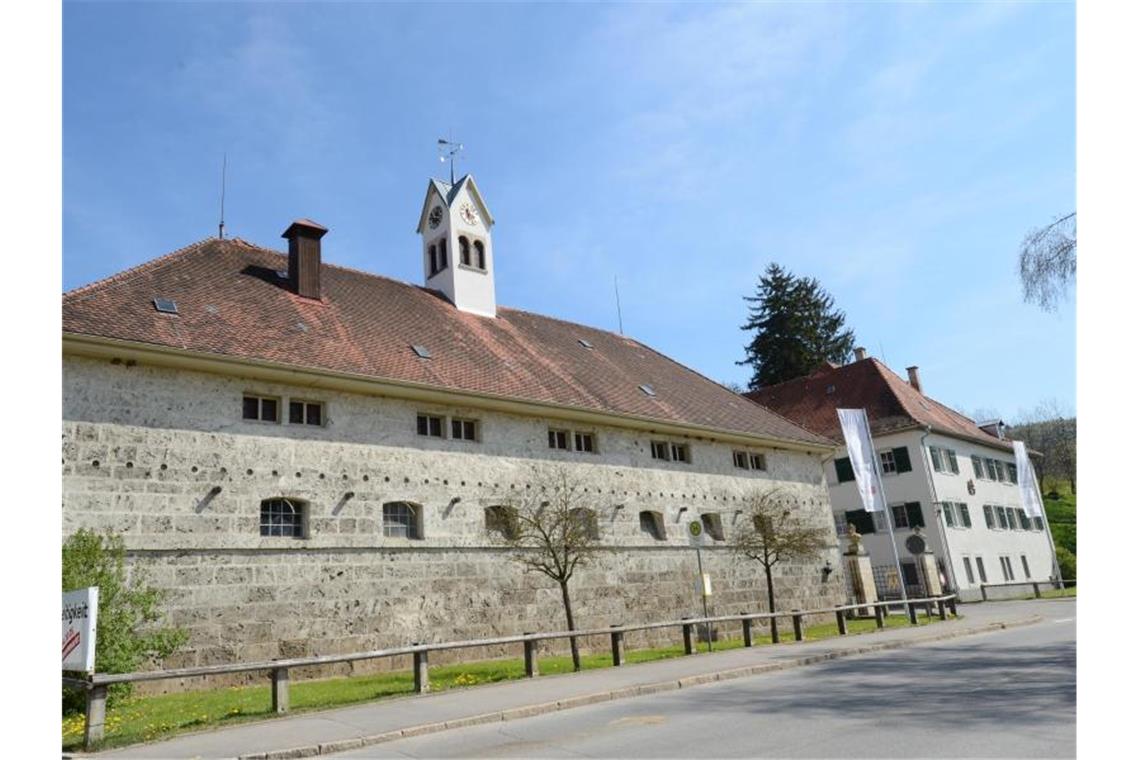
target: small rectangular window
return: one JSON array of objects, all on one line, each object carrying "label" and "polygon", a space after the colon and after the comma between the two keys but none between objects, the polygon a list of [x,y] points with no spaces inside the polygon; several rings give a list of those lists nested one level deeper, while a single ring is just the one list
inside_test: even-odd
[{"label": "small rectangular window", "polygon": [[936,447],[930,445],[929,449],[933,468],[935,472],[943,472],[944,470],[942,455],[941,451]]},{"label": "small rectangular window", "polygon": [[842,457],[836,459],[834,463],[838,483],[848,482],[855,480],[853,467],[849,457]]},{"label": "small rectangular window", "polygon": [[568,431],[562,430],[548,430],[548,444],[549,448],[561,450],[569,450],[569,435]]},{"label": "small rectangular window", "polygon": [[287,499],[269,499],[261,502],[260,509],[260,535],[270,537],[282,537],[305,538],[305,511],[304,504]]},{"label": "small rectangular window", "polygon": [[978,572],[978,576],[981,582],[985,583],[988,581],[982,557],[976,557],[976,563]]},{"label": "small rectangular window", "polygon": [[882,474],[895,474],[897,470],[894,451],[888,450],[879,453],[881,464]]},{"label": "small rectangular window", "polygon": [[1017,469],[1015,463],[1006,463],[1008,478],[1010,482],[1016,484],[1018,483],[1017,474]]},{"label": "small rectangular window", "polygon": [[942,505],[942,512],[946,526],[949,527],[957,527],[957,517],[955,504],[951,502],[944,502]]},{"label": "small rectangular window", "polygon": [[986,527],[989,529],[995,529],[995,521],[993,513],[993,507],[990,505],[983,505],[983,510]]},{"label": "small rectangular window", "polygon": [[987,479],[992,480],[998,480],[998,473],[996,461],[990,458],[986,458],[984,462],[986,470]]},{"label": "small rectangular window", "polygon": [[674,461],[689,463],[690,461],[690,457],[689,446],[686,444],[671,444],[671,454]]},{"label": "small rectangular window", "polygon": [[1010,529],[1006,509],[1002,507],[998,506],[995,509],[998,526],[1001,529],[1006,530]]},{"label": "small rectangular window", "polygon": [[477,421],[468,419],[452,418],[451,423],[451,435],[452,439],[468,441],[477,441]]},{"label": "small rectangular window", "polygon": [[383,504],[382,509],[383,536],[412,539],[423,539],[417,506],[406,502],[391,502]]},{"label": "small rectangular window", "polygon": [[752,470],[767,471],[766,460],[766,455],[754,453],[749,455],[749,460]]},{"label": "small rectangular window", "polygon": [[976,479],[984,479],[984,476],[981,459],[978,455],[971,455],[971,461]]},{"label": "small rectangular window", "polygon": [[909,526],[907,508],[906,510],[906,505],[894,505],[890,507],[892,514],[892,520],[894,528],[904,528]]},{"label": "small rectangular window", "polygon": [[294,400],[290,400],[289,405],[289,420],[290,424],[301,424],[319,426],[323,424],[323,413],[322,404],[315,402],[310,402]]},{"label": "small rectangular window", "polygon": [[575,450],[579,452],[592,453],[595,451],[595,442],[593,433],[575,432],[574,434]]},{"label": "small rectangular window", "polygon": [[1021,557],[1021,561],[1025,577],[1027,580],[1031,578],[1031,574],[1028,562],[1027,556],[1023,554]]},{"label": "small rectangular window", "polygon": [[745,451],[733,451],[733,460],[735,468],[744,469],[749,469],[748,455]]},{"label": "small rectangular window", "polygon": [[278,398],[258,396],[247,394],[243,396],[243,419],[275,423],[279,421]]},{"label": "small rectangular window", "polygon": [[426,414],[419,414],[417,417],[417,434],[422,436],[443,438],[443,417]]},{"label": "small rectangular window", "polygon": [[1040,531],[1044,530],[1044,523],[1042,517],[1033,517],[1034,529]]},{"label": "small rectangular window", "polygon": [[972,528],[972,523],[968,505],[964,503],[958,503],[957,505],[959,512],[960,521],[963,527],[968,528]]},{"label": "small rectangular window", "polygon": [[963,557],[963,561],[967,578],[968,584],[975,584],[975,578],[973,570],[969,557]]},{"label": "small rectangular window", "polygon": [[660,441],[651,441],[651,458],[668,461],[669,459],[669,447],[668,443]]},{"label": "small rectangular window", "polygon": [[955,450],[945,449],[950,471],[954,474],[959,474],[960,471]]},{"label": "small rectangular window", "polygon": [[849,510],[845,512],[845,522],[854,526],[856,531],[861,535],[875,534],[876,528],[873,517],[873,513],[860,509],[856,510]]}]

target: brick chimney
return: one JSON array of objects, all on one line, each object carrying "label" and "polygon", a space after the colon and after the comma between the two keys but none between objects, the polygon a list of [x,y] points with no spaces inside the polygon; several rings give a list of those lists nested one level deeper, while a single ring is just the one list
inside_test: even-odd
[{"label": "brick chimney", "polygon": [[328,229],[308,219],[299,219],[294,221],[282,235],[289,243],[288,273],[290,289],[304,297],[319,300],[321,296],[320,281],[321,253],[321,238],[327,233]]},{"label": "brick chimney", "polygon": [[863,347],[857,347],[854,349],[855,361],[861,361],[866,359],[866,349]]},{"label": "brick chimney", "polygon": [[910,385],[918,392],[922,394],[922,388],[919,374],[919,370],[917,366],[912,366],[907,368],[908,376]]}]

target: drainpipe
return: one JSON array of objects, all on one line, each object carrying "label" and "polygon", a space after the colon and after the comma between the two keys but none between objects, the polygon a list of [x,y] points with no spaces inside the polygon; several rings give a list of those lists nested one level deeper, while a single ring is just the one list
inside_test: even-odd
[{"label": "drainpipe", "polygon": [[944,550],[946,554],[946,565],[950,580],[956,592],[960,591],[960,587],[957,581],[954,562],[951,553],[944,518],[941,513],[945,507],[938,501],[929,460],[929,451],[925,441],[931,433],[931,425],[926,425],[920,440],[922,460],[927,477],[933,504],[937,505],[933,511],[939,527],[939,532],[942,538]]}]

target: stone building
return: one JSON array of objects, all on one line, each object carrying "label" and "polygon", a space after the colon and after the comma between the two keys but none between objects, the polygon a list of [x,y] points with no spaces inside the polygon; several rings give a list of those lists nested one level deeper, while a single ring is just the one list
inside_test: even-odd
[{"label": "stone building", "polygon": [[[824,365],[810,375],[747,393],[748,397],[835,441],[835,458],[825,463],[836,530],[842,536],[849,522],[855,525],[873,562],[883,568],[895,564],[889,540],[896,543],[909,594],[922,592],[918,564],[906,549],[906,539],[919,527],[935,557],[941,586],[957,590],[963,600],[979,600],[981,583],[1049,581],[1056,573],[1053,547],[1044,517],[1030,518],[1021,506],[1013,448],[999,421],[978,423],[924,394],[918,368],[909,366],[907,381],[858,347],[855,362],[842,366]],[[865,408],[880,459],[883,486],[891,515],[864,511],[837,417],[836,408]],[[1025,594],[1027,586],[1012,591]]]},{"label": "stone building", "polygon": [[[603,550],[571,583],[581,627],[697,614],[696,569],[683,526],[697,516],[722,530],[707,554],[715,611],[763,610],[762,574],[725,550],[749,492],[778,486],[792,490],[819,525],[831,522],[821,458],[831,453],[831,442],[783,419],[629,337],[496,305],[490,214],[472,178],[429,184],[420,221],[425,285],[417,286],[322,262],[323,226],[301,219],[286,229],[287,254],[235,239],[208,239],[63,295],[63,515],[66,534],[83,527],[123,534],[131,563],[167,592],[169,619],[190,631],[189,645],[166,664],[174,666],[353,651],[405,643],[559,629],[563,626],[558,585],[522,572],[488,524],[489,509],[562,471],[590,490]],[[790,608],[843,602],[843,580],[821,570],[839,559],[833,547],[811,562],[784,567],[778,580],[779,602]]]}]

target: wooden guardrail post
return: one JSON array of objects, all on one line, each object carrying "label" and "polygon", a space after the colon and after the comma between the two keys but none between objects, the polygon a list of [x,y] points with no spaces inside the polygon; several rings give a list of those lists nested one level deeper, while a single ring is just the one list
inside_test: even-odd
[{"label": "wooden guardrail post", "polygon": [[[743,618],[742,623],[743,647],[753,647],[752,632],[752,620],[748,618]],[[742,615],[747,614],[744,612],[739,613]]]},{"label": "wooden guardrail post", "polygon": [[844,611],[840,610],[836,610],[836,616],[837,626],[839,635],[845,635],[848,633],[847,628],[847,623]]},{"label": "wooden guardrail post", "polygon": [[796,641],[804,641],[803,624],[802,614],[794,613],[792,617],[794,637]]},{"label": "wooden guardrail post", "polygon": [[[537,647],[537,642],[533,640],[528,639],[524,641],[524,662],[525,674],[527,678],[533,678],[539,676],[539,668],[536,649]],[[532,632],[528,632],[523,635],[531,635]]]},{"label": "wooden guardrail post", "polygon": [[907,602],[906,607],[908,618],[911,625],[918,625],[916,606],[913,602]]},{"label": "wooden guardrail post", "polygon": [[271,697],[272,709],[274,713],[281,714],[288,712],[289,708],[289,675],[288,668],[273,668],[270,675],[271,681]]},{"label": "wooden guardrail post", "polygon": [[939,620],[946,621],[947,619],[947,614],[945,600],[939,599],[937,603]]},{"label": "wooden guardrail post", "polygon": [[[686,655],[690,655],[694,654],[693,633],[693,624],[686,622],[682,624],[684,647],[684,651]],[[683,621],[690,618],[682,618]]]},{"label": "wooden guardrail post", "polygon": [[417,651],[413,653],[414,677],[414,689],[416,693],[427,693],[430,689],[430,685],[428,669],[428,653],[425,651]]},{"label": "wooden guardrail post", "polygon": [[107,686],[93,685],[86,690],[86,715],[84,739],[85,750],[91,750],[104,739],[104,727],[106,711]]},{"label": "wooden guardrail post", "polygon": [[[619,667],[625,664],[624,641],[624,633],[619,630],[611,631],[611,646],[613,666]],[[611,625],[612,628],[619,628],[620,624]]]},{"label": "wooden guardrail post", "polygon": [[1039,583],[1035,581],[1032,584],[1033,589],[1035,598],[1041,599],[1041,594],[1040,587]]},{"label": "wooden guardrail post", "polygon": [[882,606],[876,603],[873,607],[874,616],[877,628],[881,629],[885,627],[884,615],[884,611]]},{"label": "wooden guardrail post", "polygon": [[780,644],[780,639],[778,627],[778,619],[774,616],[769,619],[770,625],[770,632],[771,642],[774,644]]}]

